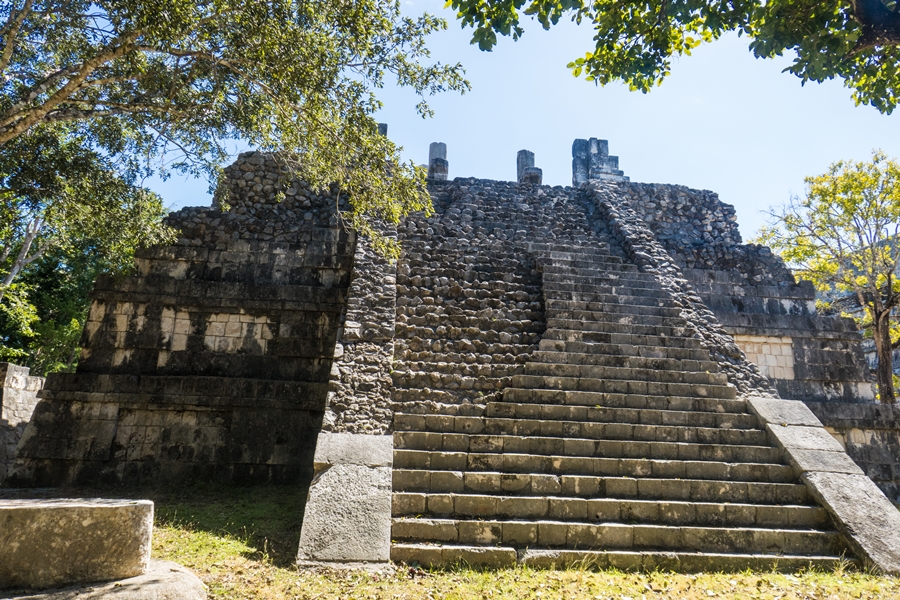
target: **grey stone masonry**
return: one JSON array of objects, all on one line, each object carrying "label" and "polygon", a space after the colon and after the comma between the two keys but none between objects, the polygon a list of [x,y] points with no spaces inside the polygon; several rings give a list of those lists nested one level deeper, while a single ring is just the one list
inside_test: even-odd
[{"label": "grey stone masonry", "polygon": [[10,363],[0,362],[0,450],[0,483],[5,479],[8,468],[15,458],[18,444],[38,402],[37,394],[43,385],[44,379],[40,377],[29,376],[29,368],[15,365]]},{"label": "grey stone masonry", "polygon": [[390,436],[324,432],[319,435],[315,457],[316,475],[311,485],[303,519],[298,555],[298,564],[305,566],[321,565],[376,568],[385,566],[390,560],[392,440]]},{"label": "grey stone masonry", "polygon": [[854,404],[831,402],[806,402],[807,406],[817,418],[835,438],[846,452],[870,479],[881,489],[884,494],[896,504],[900,504],[900,407],[888,405],[866,404]]},{"label": "grey stone masonry", "polygon": [[448,177],[449,165],[447,158],[447,147],[445,143],[439,142],[435,142],[430,145],[429,151],[428,174],[428,178],[435,181],[446,181]]},{"label": "grey stone masonry", "polygon": [[542,170],[535,167],[534,157],[534,153],[527,150],[520,150],[517,155],[517,180],[520,184],[524,183],[526,184],[541,185],[542,181]]},{"label": "grey stone masonry", "polygon": [[595,137],[588,140],[580,139],[575,140],[572,147],[573,161],[573,186],[577,187],[591,180],[629,181],[619,169],[618,157],[609,155],[608,144],[607,140],[599,140]]},{"label": "grey stone masonry", "polygon": [[785,457],[801,477],[813,497],[828,510],[858,556],[863,557],[866,563],[887,574],[899,574],[900,568],[900,514],[873,482],[859,468],[844,451],[840,444],[828,433],[813,413],[801,401],[789,401],[766,398],[749,398],[748,403],[751,410],[765,427],[771,440],[783,449]]},{"label": "grey stone masonry", "polygon": [[61,485],[75,483],[181,481],[199,479],[230,481],[296,481],[311,477],[316,436],[322,426],[338,331],[348,296],[357,237],[341,226],[332,191],[319,192],[291,176],[288,163],[277,155],[247,153],[227,170],[213,208],[186,208],[169,216],[169,222],[182,232],[176,245],[142,250],[136,254],[136,272],[129,277],[99,277],[92,295],[92,305],[82,337],[83,352],[76,373],[50,375],[22,440],[9,484],[25,486]]}]

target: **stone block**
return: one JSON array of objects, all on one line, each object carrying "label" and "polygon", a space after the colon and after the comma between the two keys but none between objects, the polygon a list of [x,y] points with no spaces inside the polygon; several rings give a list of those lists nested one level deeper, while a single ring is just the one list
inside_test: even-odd
[{"label": "stone block", "polygon": [[854,474],[862,474],[863,472],[857,464],[845,453],[820,450],[797,449],[792,449],[788,458],[795,471],[801,473],[813,471]]},{"label": "stone block", "polygon": [[319,436],[314,461],[317,473],[311,485],[304,516],[298,553],[298,564],[305,565],[326,563],[333,566],[384,563],[390,560],[392,465],[392,436],[372,436],[357,434],[335,434],[322,432]]},{"label": "stone block", "polygon": [[816,450],[830,452],[843,452],[841,445],[821,426],[817,427],[795,426],[791,425],[785,426],[773,423],[766,426],[767,430],[779,446],[790,451],[795,449],[806,450]]},{"label": "stone block", "polygon": [[16,592],[3,596],[15,600],[206,600],[207,596],[206,587],[200,579],[186,568],[176,563],[151,559],[146,573],[133,577],[111,581],[107,583],[67,587],[38,594],[27,592],[20,594]]},{"label": "stone block", "polygon": [[86,582],[101,581],[139,576],[147,570],[149,560],[153,518],[153,503],[148,501],[85,499],[21,500],[0,500],[0,586],[41,589]]},{"label": "stone block", "polygon": [[809,472],[802,476],[813,497],[833,515],[837,526],[857,553],[882,572],[889,574],[900,574],[900,513],[868,477],[860,474]]},{"label": "stone block", "polygon": [[757,397],[750,397],[747,401],[749,407],[753,413],[765,423],[769,423],[781,425],[790,425],[812,427],[821,427],[822,423],[803,402],[799,401]]}]

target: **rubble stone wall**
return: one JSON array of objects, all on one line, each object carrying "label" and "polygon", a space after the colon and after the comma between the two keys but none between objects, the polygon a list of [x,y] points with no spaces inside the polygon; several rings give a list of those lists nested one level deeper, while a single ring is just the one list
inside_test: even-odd
[{"label": "rubble stone wall", "polygon": [[807,281],[796,282],[786,265],[765,246],[742,243],[733,207],[722,202],[716,193],[673,185],[628,183],[620,185],[617,195],[619,202],[626,202],[653,232],[655,238],[678,264],[682,273],[727,332],[735,336],[792,338],[794,370],[768,373],[781,397],[813,401],[872,402],[874,397],[855,325],[850,320],[817,313],[813,286]]}]

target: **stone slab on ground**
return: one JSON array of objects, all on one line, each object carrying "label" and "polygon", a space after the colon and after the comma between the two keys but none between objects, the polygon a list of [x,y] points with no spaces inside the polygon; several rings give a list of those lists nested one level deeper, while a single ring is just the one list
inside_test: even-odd
[{"label": "stone slab on ground", "polygon": [[[810,423],[819,421],[803,402],[751,397],[746,400],[749,408],[766,428],[772,441],[784,451],[785,457],[798,473],[812,496],[830,513],[836,525],[859,557],[872,566],[887,574],[900,574],[900,513],[874,483],[855,466],[838,442],[821,426],[806,426],[794,423]],[[786,419],[780,422],[771,422],[769,418]],[[784,407],[776,407],[774,403],[782,403]]]},{"label": "stone slab on ground", "polygon": [[13,587],[39,589],[82,583],[135,577],[144,573],[149,563],[153,520],[153,502],[144,500],[70,499],[0,499],[0,589]]},{"label": "stone slab on ground", "polygon": [[297,564],[303,566],[326,566],[339,567],[382,566],[390,561],[392,470],[393,442],[390,436],[322,432],[318,437],[315,459],[316,474],[311,485],[302,525]]},{"label": "stone slab on ground", "polygon": [[25,591],[0,593],[0,598],[19,600],[206,600],[207,596],[206,588],[200,579],[186,568],[176,563],[151,559],[146,573],[135,577],[96,584],[90,584],[45,591],[37,594]]}]

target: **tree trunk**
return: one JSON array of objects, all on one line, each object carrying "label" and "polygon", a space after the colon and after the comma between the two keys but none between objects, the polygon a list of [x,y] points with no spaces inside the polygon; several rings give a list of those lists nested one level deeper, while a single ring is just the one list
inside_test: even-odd
[{"label": "tree trunk", "polygon": [[890,336],[890,308],[877,316],[873,323],[873,335],[877,356],[877,363],[876,376],[880,401],[884,404],[896,404],[896,398],[893,383],[893,371],[892,348]]}]

